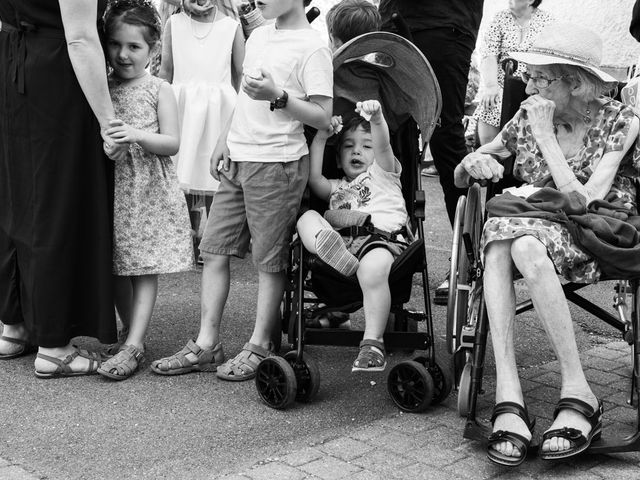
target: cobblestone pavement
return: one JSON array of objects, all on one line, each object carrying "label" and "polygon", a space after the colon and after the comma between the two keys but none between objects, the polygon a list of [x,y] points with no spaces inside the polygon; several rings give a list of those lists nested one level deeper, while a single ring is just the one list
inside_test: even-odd
[{"label": "cobblestone pavement", "polygon": [[[401,413],[382,419],[343,435],[330,436],[319,442],[303,446],[277,458],[264,458],[249,469],[219,478],[226,480],[317,480],[321,480],[460,479],[520,478],[541,479],[639,479],[640,455],[636,453],[608,455],[585,455],[572,461],[553,463],[530,457],[519,469],[502,468],[489,462],[482,447],[476,443],[461,438],[465,420],[458,416],[455,393],[444,404],[420,415]],[[627,436],[635,431],[635,410],[627,405],[631,364],[630,346],[623,342],[615,342],[597,347],[581,354],[585,372],[596,393],[605,403],[604,436]],[[558,365],[555,361],[520,372],[530,412],[538,418],[537,438],[551,422],[551,417],[558,392],[547,385],[557,385],[559,380]],[[479,400],[480,418],[489,416],[492,399],[481,396]],[[492,378],[485,378],[485,386],[488,392],[493,392]]]}]

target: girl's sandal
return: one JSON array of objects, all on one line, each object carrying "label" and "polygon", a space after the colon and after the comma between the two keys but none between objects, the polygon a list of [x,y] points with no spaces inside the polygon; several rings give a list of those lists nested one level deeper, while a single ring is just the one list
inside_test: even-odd
[{"label": "girl's sandal", "polygon": [[372,339],[365,339],[360,342],[360,350],[358,355],[352,366],[352,372],[358,371],[375,372],[384,371],[387,364],[385,351],[383,343]]},{"label": "girl's sandal", "polygon": [[[184,374],[192,372],[215,372],[218,366],[222,364],[224,360],[224,355],[221,342],[209,349],[204,349],[198,346],[194,340],[189,340],[186,346],[180,351],[173,355],[152,362],[151,369],[154,373],[162,375],[175,375]],[[187,358],[187,354],[193,354],[197,359],[195,363]]]},{"label": "girl's sandal", "polygon": [[[45,360],[58,366],[53,372],[43,372],[36,370],[34,375],[38,378],[45,379],[91,375],[95,374],[100,366],[103,358],[100,353],[82,349],[78,349],[63,359],[61,359],[40,353],[37,354],[37,358]],[[71,368],[70,365],[76,357],[82,357],[89,360],[89,366],[87,370],[76,371]]]},{"label": "girl's sandal", "polygon": [[22,347],[15,351],[11,353],[5,354],[0,354],[0,360],[7,360],[16,358],[27,355],[33,353],[37,351],[38,347],[32,344],[27,340],[9,337],[2,335],[0,338],[6,342],[18,345]]},{"label": "girl's sandal", "polygon": [[135,373],[144,359],[144,352],[133,345],[126,344],[122,346],[116,355],[107,360],[98,368],[97,373],[105,377],[115,380],[123,380],[128,378]]}]

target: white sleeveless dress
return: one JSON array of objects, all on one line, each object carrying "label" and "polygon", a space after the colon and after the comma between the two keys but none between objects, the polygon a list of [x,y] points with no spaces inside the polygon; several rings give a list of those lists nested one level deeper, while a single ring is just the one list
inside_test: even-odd
[{"label": "white sleeveless dress", "polygon": [[209,172],[210,159],[219,137],[221,130],[231,118],[235,105],[237,93],[232,85],[231,64],[232,47],[238,25],[237,21],[225,16],[216,18],[213,24],[201,23],[191,20],[184,12],[170,16],[171,26],[173,62],[173,86],[178,105],[181,138],[180,149],[174,160],[180,185],[186,192],[212,194],[218,189],[218,182],[212,178]]}]

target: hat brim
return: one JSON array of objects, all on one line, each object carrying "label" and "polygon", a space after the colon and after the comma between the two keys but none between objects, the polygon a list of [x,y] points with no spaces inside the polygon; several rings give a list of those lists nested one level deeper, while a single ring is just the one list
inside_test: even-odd
[{"label": "hat brim", "polygon": [[618,82],[617,79],[604,71],[581,62],[546,54],[531,52],[510,52],[509,57],[526,64],[533,65],[540,65],[563,64],[578,66],[592,73],[605,82]]}]

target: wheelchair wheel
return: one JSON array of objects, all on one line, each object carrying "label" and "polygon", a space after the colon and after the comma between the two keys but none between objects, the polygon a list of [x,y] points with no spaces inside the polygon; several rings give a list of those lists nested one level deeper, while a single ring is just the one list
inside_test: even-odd
[{"label": "wheelchair wheel", "polygon": [[457,406],[458,412],[461,417],[466,417],[469,411],[471,400],[471,364],[467,363],[462,370],[459,383]]},{"label": "wheelchair wheel", "polygon": [[467,198],[460,197],[456,210],[452,246],[450,272],[450,284],[447,307],[447,345],[450,353],[454,354],[454,369],[456,378],[460,371],[465,353],[460,351],[462,329],[470,321],[469,316],[470,308],[469,304],[470,292],[474,291],[476,281],[480,274],[472,270],[477,267],[480,253],[479,247],[482,230],[482,215],[480,193],[480,186],[476,183],[469,189]]},{"label": "wheelchair wheel", "polygon": [[284,354],[284,359],[290,364],[294,371],[297,384],[296,401],[304,403],[309,402],[314,398],[318,391],[320,384],[320,372],[316,361],[310,355],[305,354],[302,361],[297,361],[297,351],[291,351]]},{"label": "wheelchair wheel", "polygon": [[433,380],[430,373],[424,365],[415,361],[404,361],[399,363],[391,369],[387,379],[387,389],[393,401],[401,410],[412,413],[420,412],[426,409],[431,404],[434,394],[435,389]]},{"label": "wheelchair wheel", "polygon": [[265,358],[258,366],[255,383],[259,394],[263,402],[272,408],[279,409],[284,409],[291,405],[295,400],[297,388],[297,382],[294,370],[287,360],[281,357],[274,356]]}]

